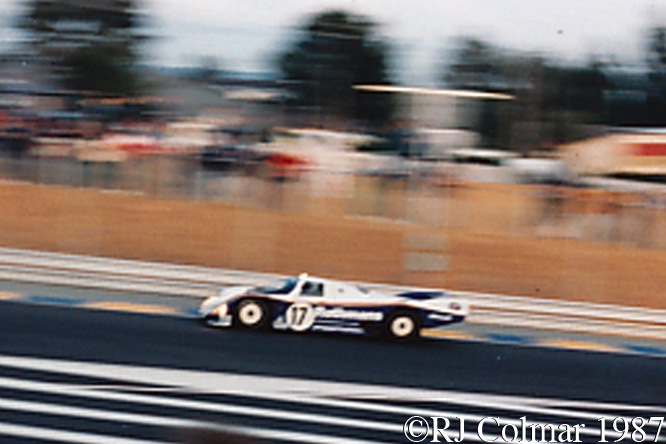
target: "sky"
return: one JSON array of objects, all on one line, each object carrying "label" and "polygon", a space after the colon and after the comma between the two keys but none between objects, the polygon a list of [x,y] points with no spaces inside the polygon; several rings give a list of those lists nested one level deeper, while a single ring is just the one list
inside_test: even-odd
[{"label": "sky", "polygon": [[[666,0],[315,0],[143,0],[145,11],[151,16],[151,32],[157,37],[148,48],[151,62],[171,66],[196,65],[205,57],[214,57],[224,69],[245,71],[266,71],[271,69],[274,56],[298,35],[294,32],[310,14],[333,8],[341,8],[367,16],[380,25],[380,33],[393,45],[393,64],[400,84],[433,85],[444,59],[450,56],[456,36],[479,37],[502,48],[546,55],[563,61],[582,61],[593,55],[603,56],[612,55],[624,63],[638,63],[644,54],[646,32],[653,25],[666,25]],[[22,0],[0,0],[0,47],[14,35],[7,28],[8,19],[17,13]]]}]

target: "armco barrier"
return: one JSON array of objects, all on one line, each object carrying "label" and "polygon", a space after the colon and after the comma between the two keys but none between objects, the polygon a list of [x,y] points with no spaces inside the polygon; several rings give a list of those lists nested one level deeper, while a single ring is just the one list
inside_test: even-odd
[{"label": "armco barrier", "polygon": [[[47,284],[173,295],[201,298],[214,293],[222,286],[235,285],[259,285],[279,279],[282,275],[146,262],[0,248],[0,279]],[[467,322],[479,324],[516,327],[524,327],[572,332],[617,335],[666,340],[666,310],[521,297],[464,292],[452,292],[469,300],[473,308]],[[401,292],[415,289],[410,287],[363,283],[365,287],[385,292]]]}]

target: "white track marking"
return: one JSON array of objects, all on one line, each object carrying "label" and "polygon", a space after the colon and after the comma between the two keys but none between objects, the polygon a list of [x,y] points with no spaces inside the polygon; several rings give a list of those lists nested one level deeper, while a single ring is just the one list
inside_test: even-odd
[{"label": "white track marking", "polygon": [[306,422],[315,424],[345,427],[357,427],[393,433],[402,433],[402,425],[345,418],[319,414],[306,413],[284,410],[277,410],[261,407],[251,407],[164,397],[102,391],[95,389],[88,389],[72,385],[55,383],[31,381],[9,378],[0,378],[0,387],[4,387],[21,390],[106,400],[184,409],[195,411],[204,412],[251,416],[281,420]]},{"label": "white track marking", "polygon": [[88,433],[67,431],[63,430],[13,424],[9,423],[0,422],[0,435],[15,436],[23,439],[28,438],[79,444],[167,444],[166,442],[158,441],[152,441],[111,436]]},{"label": "white track marking", "polygon": [[[240,375],[221,373],[165,369],[109,364],[102,364],[45,359],[0,356],[0,365],[86,376],[106,377],[124,381],[171,385],[174,389],[199,392],[233,394],[268,399],[282,400],[407,415],[440,416],[459,417],[469,421],[478,421],[484,417],[480,415],[430,409],[418,409],[373,403],[382,400],[446,401],[468,405],[519,411],[524,415],[534,413],[593,420],[614,411],[626,408],[631,411],[660,411],[658,407],[637,406],[508,396],[504,395],[483,395],[446,391],[398,388],[377,385],[341,383],[287,378]],[[169,398],[165,397],[113,392],[111,386],[102,387],[30,381],[10,378],[0,378],[0,385],[16,389],[109,400],[148,404],[212,412],[245,415],[347,427],[356,427],[394,433],[402,431],[402,424],[391,424],[375,421],[362,421],[332,416],[297,412],[277,411],[260,407],[232,406],[217,403]],[[601,413],[563,409],[557,407],[600,409]],[[335,396],[349,396],[363,401],[336,399]],[[582,433],[596,436],[599,432],[585,428]],[[518,420],[505,420],[506,423],[520,424]]]},{"label": "white track marking", "polygon": [[21,401],[10,399],[0,398],[0,409],[32,413],[72,417],[94,420],[117,422],[163,427],[188,428],[202,426],[213,426],[213,424],[184,420],[179,418],[159,416],[135,413],[128,413],[106,410],[94,409],[90,408],[74,407],[66,405],[27,401]]},{"label": "white track marking", "polygon": [[31,370],[48,371],[87,377],[99,377],[126,382],[151,384],[202,392],[250,396],[273,399],[275,394],[280,399],[290,399],[299,400],[319,398],[331,398],[344,403],[343,398],[350,399],[376,401],[380,400],[387,401],[447,402],[484,407],[501,407],[505,409],[521,410],[535,408],[569,408],[591,410],[598,410],[602,412],[627,411],[662,412],[665,408],[657,406],[638,406],[626,404],[582,401],[507,395],[469,393],[445,390],[406,388],[370,384],[324,381],[272,376],[260,376],[208,371],[201,371],[61,360],[57,359],[31,358],[0,355],[0,365]]},{"label": "white track marking", "polygon": [[[334,437],[326,435],[244,427],[233,427],[227,428],[211,423],[183,420],[178,418],[132,413],[124,413],[113,411],[74,407],[64,405],[10,400],[0,398],[0,408],[7,410],[108,421],[136,424],[151,426],[186,429],[201,428],[227,430],[254,436],[275,439],[282,439],[295,442],[338,444],[371,444],[370,441]],[[0,434],[46,439],[66,442],[83,443],[101,443],[136,444],[147,443],[160,444],[156,441],[150,441],[101,436],[101,435],[76,432],[67,432],[59,430],[27,426],[22,426],[0,423]]]}]

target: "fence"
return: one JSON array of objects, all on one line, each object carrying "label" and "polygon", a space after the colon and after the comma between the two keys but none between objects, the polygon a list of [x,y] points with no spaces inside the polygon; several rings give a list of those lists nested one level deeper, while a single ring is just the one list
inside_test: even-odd
[{"label": "fence", "polygon": [[649,248],[666,248],[666,195],[659,191],[622,191],[594,188],[579,188],[548,186],[524,186],[511,184],[511,175],[495,168],[491,174],[478,167],[473,180],[491,175],[504,184],[451,180],[451,177],[468,177],[474,167],[461,165],[405,167],[399,170],[360,173],[314,170],[298,180],[278,181],[269,179],[262,169],[256,169],[249,173],[241,169],[218,171],[204,170],[196,157],[164,155],[134,158],[118,163],[86,163],[71,159],[37,158],[0,156],[0,178],[38,183],[100,188],[133,192],[155,197],[217,201],[256,207],[289,211],[372,217],[416,223],[438,228],[459,229],[475,232],[515,236],[560,237],[612,243],[620,243]]}]

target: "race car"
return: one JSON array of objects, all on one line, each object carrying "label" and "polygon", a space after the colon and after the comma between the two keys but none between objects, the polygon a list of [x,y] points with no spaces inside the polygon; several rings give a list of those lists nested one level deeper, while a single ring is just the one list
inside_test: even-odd
[{"label": "race car", "polygon": [[415,291],[389,295],[368,290],[358,285],[301,274],[281,281],[273,285],[258,287],[231,287],[224,289],[217,295],[208,298],[199,306],[199,315],[208,326],[237,327],[248,329],[262,329],[289,330],[297,332],[316,331],[384,335],[397,340],[408,340],[418,338],[422,328],[432,328],[463,321],[470,311],[466,302],[441,291]]}]

